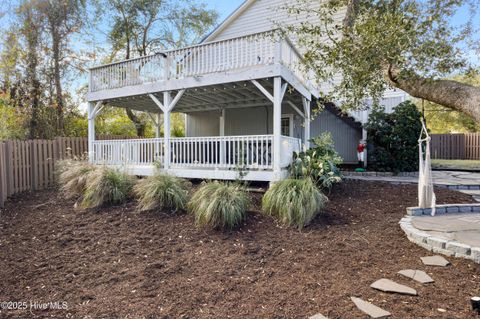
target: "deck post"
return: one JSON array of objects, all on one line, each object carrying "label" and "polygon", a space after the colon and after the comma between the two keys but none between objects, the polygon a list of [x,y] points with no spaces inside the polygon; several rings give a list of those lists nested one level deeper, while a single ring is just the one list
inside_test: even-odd
[{"label": "deck post", "polygon": [[282,97],[282,81],[281,77],[274,77],[274,90],[273,99],[274,97],[273,106],[273,163],[274,179],[276,180],[280,179],[281,145],[281,111]]},{"label": "deck post", "polygon": [[93,102],[89,102],[88,105],[88,115],[87,113],[88,119],[88,161],[93,164],[94,158],[94,149],[95,133],[95,122],[94,109],[95,107]]},{"label": "deck post", "polygon": [[164,115],[163,113],[164,133],[164,165],[163,165],[165,170],[168,170],[170,165],[170,156],[171,152],[170,137],[171,132],[170,127],[170,114],[172,101],[171,100],[171,92],[167,91],[163,93],[163,104],[165,108]]},{"label": "deck post", "polygon": [[[226,113],[224,108],[221,109],[221,114],[219,120],[219,136],[225,136],[225,113]],[[222,166],[225,162],[225,141],[223,140],[221,140],[220,145],[220,164],[222,164]]]},{"label": "deck post", "polygon": [[311,148],[310,147],[310,131],[311,113],[310,100],[302,96],[302,100],[304,109],[304,119],[305,117],[304,126],[304,143],[305,149]]}]

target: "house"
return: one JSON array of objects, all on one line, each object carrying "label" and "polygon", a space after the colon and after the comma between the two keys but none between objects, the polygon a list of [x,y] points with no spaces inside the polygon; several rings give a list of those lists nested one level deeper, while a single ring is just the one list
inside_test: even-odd
[{"label": "house", "polygon": [[[240,170],[246,171],[245,180],[275,181],[286,177],[293,153],[309,146],[309,139],[325,131],[331,132],[337,149],[347,164],[356,162],[356,144],[366,135],[361,126],[368,116],[365,111],[343,116],[333,103],[328,104],[323,112],[316,116],[311,116],[320,92],[300,66],[302,55],[294,43],[276,31],[275,21],[298,23],[302,19],[274,9],[282,7],[285,0],[247,0],[198,45],[96,67],[90,69],[88,101],[89,124],[88,128],[90,159],[93,163],[119,166],[136,175],[151,175],[159,164],[163,170],[181,177],[196,178],[236,179]],[[95,118],[106,105],[148,112],[157,129],[157,137],[149,139],[109,140],[95,140]],[[170,115],[174,112],[186,113],[186,138],[170,137]],[[404,99],[404,93],[394,92],[384,98],[386,105]],[[165,136],[160,139],[160,127],[163,123]]]}]

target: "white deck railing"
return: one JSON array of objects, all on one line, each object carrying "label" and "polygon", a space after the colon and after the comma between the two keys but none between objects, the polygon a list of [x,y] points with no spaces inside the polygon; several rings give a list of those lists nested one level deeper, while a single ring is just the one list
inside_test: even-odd
[{"label": "white deck railing", "polygon": [[[272,157],[273,147],[273,135],[250,135],[246,136],[227,136],[170,138],[170,164],[172,168],[207,168],[232,169],[236,168],[249,169],[273,169],[273,161]],[[150,165],[157,163],[161,166],[164,161],[164,143],[162,138],[154,138],[150,139],[100,140],[93,142],[93,162],[97,164],[118,165]],[[293,152],[300,152],[301,141],[296,138],[281,136],[281,157],[280,164],[281,168],[285,168],[291,163]]]},{"label": "white deck railing", "polygon": [[106,140],[93,141],[93,163],[97,164],[116,165],[134,165],[151,164],[162,161],[164,149],[163,150],[164,140],[161,138],[153,138],[149,139]]},{"label": "white deck railing", "polygon": [[202,44],[119,62],[96,67],[90,69],[90,81],[89,86],[90,92],[112,89],[135,85],[164,81],[202,75],[210,73],[229,71],[259,65],[270,65],[276,63],[280,63],[288,67],[298,78],[302,82],[307,83],[301,67],[301,55],[288,39],[282,37],[274,31],[270,31],[236,38]]}]

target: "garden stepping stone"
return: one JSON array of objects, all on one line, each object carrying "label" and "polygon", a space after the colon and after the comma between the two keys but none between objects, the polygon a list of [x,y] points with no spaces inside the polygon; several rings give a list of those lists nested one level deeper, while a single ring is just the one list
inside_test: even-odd
[{"label": "garden stepping stone", "polygon": [[316,314],[312,316],[309,317],[309,319],[328,319],[328,318],[319,313],[317,314]]},{"label": "garden stepping stone", "polygon": [[436,266],[445,267],[451,263],[443,257],[441,256],[435,255],[437,256],[433,256],[421,257],[423,264],[432,266]]},{"label": "garden stepping stone", "polygon": [[396,293],[410,295],[417,295],[417,294],[416,290],[407,286],[399,284],[393,281],[388,279],[383,278],[378,280],[369,286],[372,288],[386,292]]},{"label": "garden stepping stone", "polygon": [[434,280],[425,272],[421,270],[407,269],[397,272],[400,274],[404,276],[412,279],[423,284],[430,283],[434,282]]},{"label": "garden stepping stone", "polygon": [[352,302],[356,305],[357,308],[368,315],[372,318],[382,318],[386,317],[391,316],[391,313],[383,309],[378,307],[371,303],[355,297],[351,297]]}]

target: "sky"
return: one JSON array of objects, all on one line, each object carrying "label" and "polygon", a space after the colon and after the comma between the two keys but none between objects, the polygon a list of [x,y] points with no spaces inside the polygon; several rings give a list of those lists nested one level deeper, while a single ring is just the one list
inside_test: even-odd
[{"label": "sky", "polygon": [[220,21],[222,21],[237,8],[245,1],[243,0],[208,0],[206,1],[205,1],[210,9],[214,9],[218,11],[220,15]]}]

